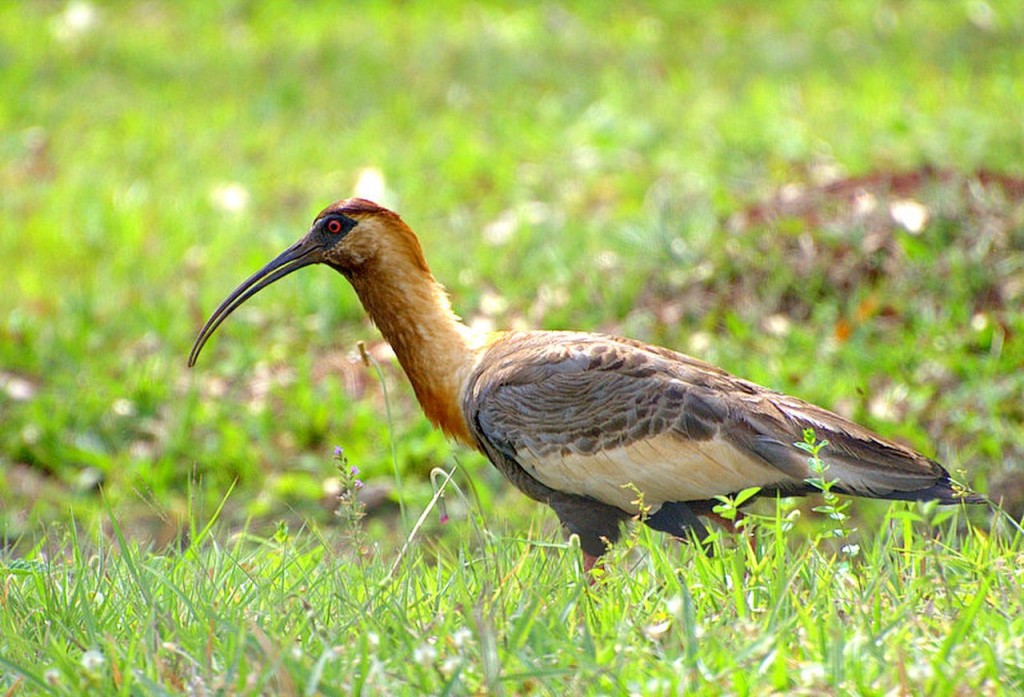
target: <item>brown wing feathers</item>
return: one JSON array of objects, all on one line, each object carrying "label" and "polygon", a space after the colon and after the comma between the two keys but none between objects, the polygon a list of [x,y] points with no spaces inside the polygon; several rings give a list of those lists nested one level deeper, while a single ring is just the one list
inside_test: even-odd
[{"label": "brown wing feathers", "polygon": [[[910,449],[886,440],[831,412],[739,379],[697,359],[624,339],[566,332],[525,332],[506,335],[492,346],[466,391],[466,414],[474,414],[480,438],[500,442],[518,466],[552,489],[587,496],[622,507],[611,481],[603,489],[592,481],[596,477],[635,477],[632,481],[653,481],[648,502],[660,506],[676,490],[684,494],[692,489],[674,486],[646,468],[660,467],[670,475],[694,479],[694,501],[712,494],[730,494],[744,471],[749,471],[751,485],[761,485],[768,491],[807,492],[807,454],[793,445],[808,426],[831,444],[822,454],[831,467],[827,476],[839,480],[841,492],[881,498],[957,500],[944,468]],[[711,474],[735,472],[736,479],[723,478],[723,491],[711,491],[696,469],[707,466]],[[603,460],[618,456],[623,466],[613,471]],[[676,472],[672,469],[672,449],[680,453]]]}]

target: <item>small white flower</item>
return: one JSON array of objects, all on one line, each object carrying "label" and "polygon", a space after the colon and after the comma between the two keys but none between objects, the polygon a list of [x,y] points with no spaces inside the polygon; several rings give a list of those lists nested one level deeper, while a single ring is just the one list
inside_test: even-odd
[{"label": "small white flower", "polygon": [[40,428],[34,424],[28,424],[21,430],[21,437],[24,442],[31,445],[35,444],[40,440],[42,433]]},{"label": "small white flower", "polygon": [[595,265],[601,272],[610,272],[620,268],[620,258],[614,251],[608,250],[604,250],[597,253],[595,260]]},{"label": "small white flower", "polygon": [[665,619],[651,624],[644,627],[643,630],[644,635],[651,641],[658,641],[668,632],[671,627],[671,619]]},{"label": "small white flower", "polygon": [[690,351],[699,355],[703,354],[710,350],[712,343],[712,337],[708,332],[700,331],[696,331],[691,334],[688,341]]},{"label": "small white flower", "polygon": [[785,315],[776,313],[771,315],[764,319],[764,328],[770,334],[777,337],[784,337],[790,332],[791,322]]},{"label": "small white flower", "polygon": [[482,232],[482,236],[486,243],[492,246],[500,246],[506,244],[515,234],[519,226],[518,218],[514,211],[507,210],[502,213],[494,220],[484,225]]},{"label": "small white flower", "polygon": [[650,678],[646,684],[645,694],[669,694],[672,692],[671,688],[671,684],[669,680],[664,678]]},{"label": "small white flower", "polygon": [[449,677],[454,674],[460,663],[460,660],[457,656],[453,655],[445,658],[439,667],[440,672],[445,676]]},{"label": "small white flower", "polygon": [[452,642],[457,649],[463,648],[472,638],[472,633],[467,627],[461,627],[452,634]]},{"label": "small white flower", "polygon": [[15,401],[27,401],[34,397],[36,390],[35,386],[29,381],[9,373],[0,371],[0,389],[9,397]]},{"label": "small white flower", "polygon": [[874,195],[866,191],[858,191],[854,198],[853,205],[853,212],[856,217],[861,218],[873,213],[877,209],[878,201]]},{"label": "small white flower", "polygon": [[68,3],[62,15],[54,21],[53,32],[56,39],[63,42],[72,41],[87,33],[95,27],[98,18],[96,8],[90,3],[79,0]]},{"label": "small white flower", "polygon": [[816,662],[806,662],[799,665],[799,676],[801,685],[807,685],[819,683],[824,680],[827,673],[824,666],[820,663]]},{"label": "small white flower", "polygon": [[435,647],[429,644],[422,644],[414,649],[413,656],[413,661],[422,666],[429,666],[433,664],[437,657],[437,651]]},{"label": "small white flower", "polygon": [[928,222],[929,214],[928,208],[921,203],[907,199],[892,202],[889,206],[889,212],[892,219],[910,233],[915,235],[920,233]]},{"label": "small white flower", "polygon": [[358,173],[353,190],[353,196],[368,199],[382,205],[394,205],[395,197],[388,188],[385,175],[382,170],[376,167],[371,166],[362,168]]},{"label": "small white flower", "polygon": [[135,416],[136,412],[135,406],[132,401],[124,398],[118,398],[113,403],[111,408],[114,414],[118,416],[125,417]]},{"label": "small white flower", "polygon": [[102,667],[105,662],[105,658],[101,652],[97,650],[92,649],[83,653],[81,659],[81,663],[84,669],[90,672],[95,671]]},{"label": "small white flower", "polygon": [[217,208],[224,212],[235,214],[243,212],[248,206],[250,196],[248,191],[243,185],[234,182],[219,185],[215,187],[210,194],[211,203]]},{"label": "small white flower", "polygon": [[485,316],[492,317],[504,313],[508,307],[508,302],[506,298],[491,290],[485,289],[480,299],[480,310]]}]

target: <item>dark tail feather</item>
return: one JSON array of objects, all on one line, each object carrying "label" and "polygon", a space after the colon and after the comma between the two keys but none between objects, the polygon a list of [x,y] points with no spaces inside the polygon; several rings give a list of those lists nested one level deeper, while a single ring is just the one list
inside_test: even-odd
[{"label": "dark tail feather", "polygon": [[[948,478],[937,482],[926,488],[909,491],[895,491],[874,495],[870,497],[888,500],[919,501],[928,501],[935,500],[944,505],[963,504],[979,504],[986,503],[987,499],[982,495],[972,492],[957,485]],[[843,491],[841,480],[837,489],[841,493],[864,496],[864,492],[849,492]]]},{"label": "dark tail feather", "polygon": [[[943,504],[986,503],[985,498],[952,481],[947,470],[939,463],[901,446],[880,440],[870,441],[872,447],[867,447],[861,442],[848,439],[822,451],[821,459],[828,466],[823,477],[836,482],[833,491],[847,495],[890,500],[923,501],[936,500]],[[752,440],[750,449],[768,462],[794,476],[802,470],[809,474],[805,456],[779,442],[763,438]],[[808,486],[803,492],[813,493],[815,488]]]}]

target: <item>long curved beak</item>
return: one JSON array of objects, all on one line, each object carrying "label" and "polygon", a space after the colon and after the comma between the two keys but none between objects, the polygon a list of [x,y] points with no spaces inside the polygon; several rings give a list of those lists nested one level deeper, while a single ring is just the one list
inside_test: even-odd
[{"label": "long curved beak", "polygon": [[299,269],[323,261],[323,246],[307,239],[303,238],[283,252],[261,269],[240,284],[214,312],[203,326],[192,347],[187,364],[192,368],[206,342],[223,321],[236,309],[254,295],[267,286]]}]

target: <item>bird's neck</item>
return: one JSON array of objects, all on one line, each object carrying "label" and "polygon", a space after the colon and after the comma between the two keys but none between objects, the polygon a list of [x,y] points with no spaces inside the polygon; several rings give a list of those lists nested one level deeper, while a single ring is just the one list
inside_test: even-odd
[{"label": "bird's neck", "polygon": [[472,441],[461,407],[462,389],[485,343],[485,337],[462,323],[452,309],[445,290],[425,267],[414,264],[384,264],[354,275],[350,279],[366,311],[389,343],[413,386],[417,398],[427,417],[449,436],[469,445]]}]

